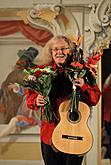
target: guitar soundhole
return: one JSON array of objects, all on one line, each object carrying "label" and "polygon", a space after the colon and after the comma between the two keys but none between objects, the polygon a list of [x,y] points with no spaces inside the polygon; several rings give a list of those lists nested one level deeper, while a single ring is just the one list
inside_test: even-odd
[{"label": "guitar soundhole", "polygon": [[69,120],[73,121],[73,122],[78,120],[79,118],[79,114],[77,110],[77,112],[75,111],[71,112],[69,112]]}]

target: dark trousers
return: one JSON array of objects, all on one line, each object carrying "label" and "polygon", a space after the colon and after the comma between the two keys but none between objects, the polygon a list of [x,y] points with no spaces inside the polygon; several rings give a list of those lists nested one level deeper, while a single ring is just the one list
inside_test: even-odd
[{"label": "dark trousers", "polygon": [[45,165],[80,165],[82,164],[83,156],[80,156],[71,154],[61,153],[63,152],[58,152],[54,151],[50,145],[44,144],[42,141],[41,144],[41,148],[43,159],[45,163]]}]

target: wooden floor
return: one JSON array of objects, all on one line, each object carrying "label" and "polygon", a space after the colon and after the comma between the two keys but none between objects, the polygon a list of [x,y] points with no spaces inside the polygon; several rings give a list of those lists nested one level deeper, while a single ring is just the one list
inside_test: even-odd
[{"label": "wooden floor", "polygon": [[0,160],[0,165],[44,165],[43,161],[34,161],[20,160]]},{"label": "wooden floor", "polygon": [[[19,160],[20,161],[15,160],[17,161],[12,160],[14,161],[8,160],[0,160],[0,165],[16,165],[14,164],[19,165],[27,165],[25,164],[30,165],[44,165],[43,161],[27,161],[23,160],[21,161]],[[109,159],[106,159],[102,160],[102,165],[111,165],[110,160]]]}]

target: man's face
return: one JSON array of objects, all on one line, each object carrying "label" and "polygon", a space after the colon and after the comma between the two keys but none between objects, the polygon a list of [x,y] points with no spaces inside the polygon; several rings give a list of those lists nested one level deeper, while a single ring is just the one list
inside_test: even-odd
[{"label": "man's face", "polygon": [[66,42],[62,39],[60,40],[55,41],[53,45],[51,50],[53,59],[58,66],[60,66],[60,65],[65,63],[68,56],[69,55],[71,54],[71,49],[70,49],[68,44],[66,43],[68,42]]}]

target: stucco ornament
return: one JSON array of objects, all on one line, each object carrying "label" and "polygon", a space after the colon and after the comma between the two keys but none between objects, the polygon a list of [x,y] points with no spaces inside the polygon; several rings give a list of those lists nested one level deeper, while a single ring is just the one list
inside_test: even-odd
[{"label": "stucco ornament", "polygon": [[73,14],[67,9],[62,5],[60,4],[39,4],[35,5],[35,3],[32,8],[31,8],[26,11],[19,12],[18,15],[21,16],[25,23],[27,23],[31,25],[32,27],[37,28],[45,29],[51,32],[54,36],[59,35],[76,35],[80,34],[80,30],[77,22]]},{"label": "stucco ornament", "polygon": [[98,46],[103,48],[108,46],[109,44],[110,39],[111,41],[111,2],[108,0],[101,0],[97,6],[94,4],[93,4],[89,6],[91,9],[89,16],[89,26],[85,29],[86,31],[86,33],[90,34],[86,36],[88,36],[85,40],[87,49],[89,52],[93,49]]}]

